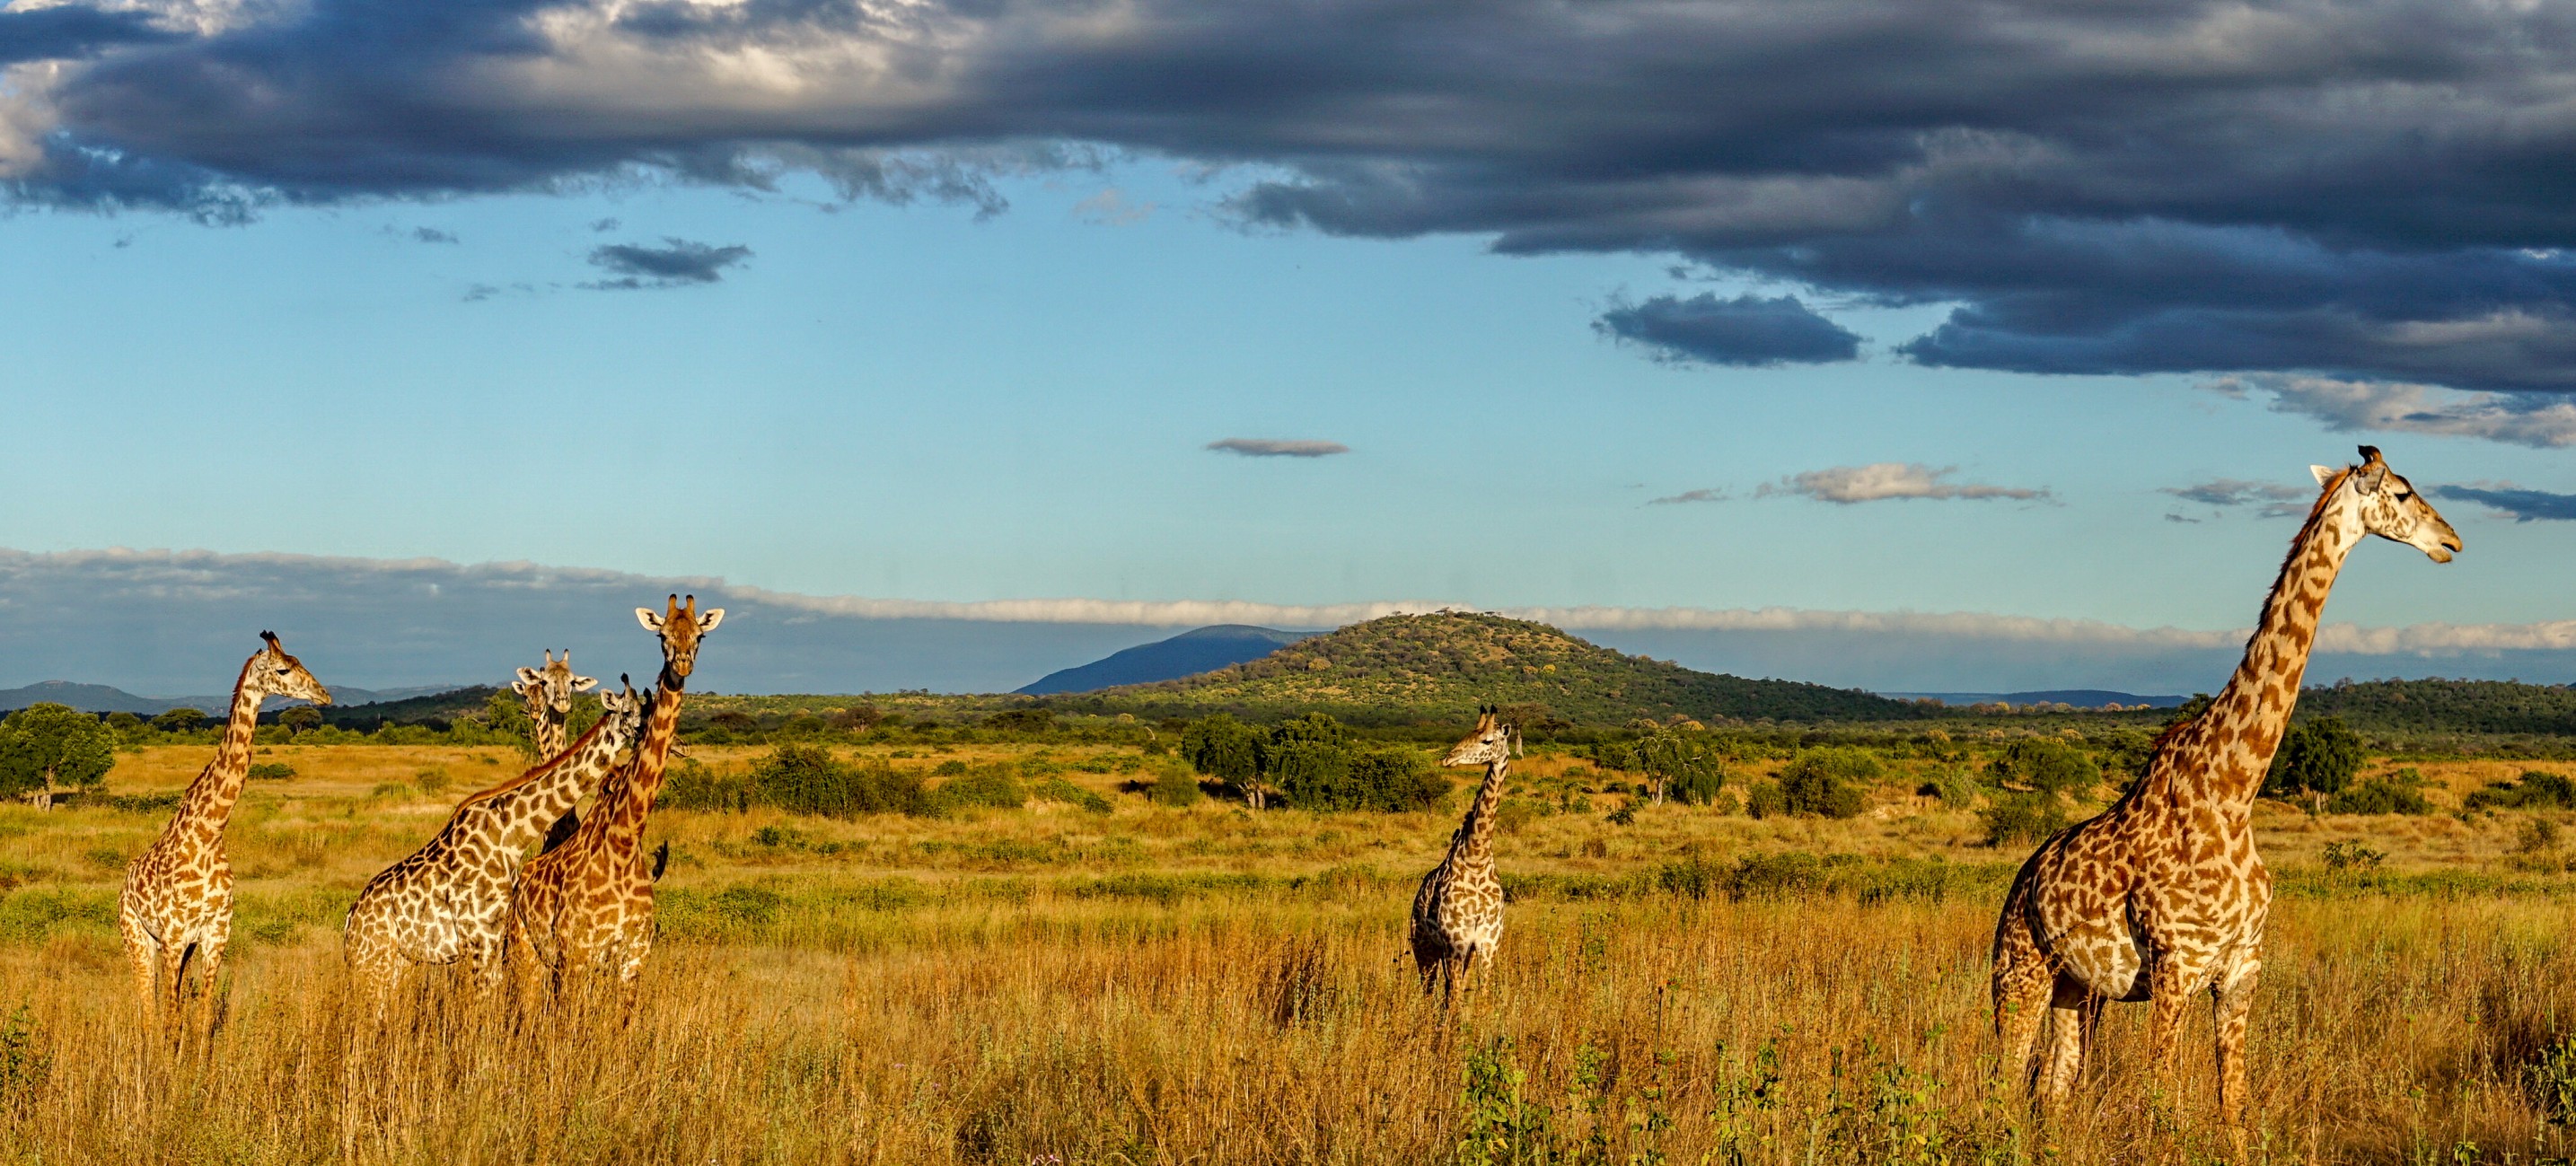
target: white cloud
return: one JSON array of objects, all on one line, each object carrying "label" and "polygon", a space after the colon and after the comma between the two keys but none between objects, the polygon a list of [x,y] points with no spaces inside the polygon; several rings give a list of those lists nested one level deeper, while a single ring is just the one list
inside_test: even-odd
[{"label": "white cloud", "polygon": [[1205,448],[1212,451],[1225,452],[1251,457],[1321,458],[1350,452],[1347,446],[1336,442],[1317,440],[1229,438],[1211,442]]},{"label": "white cloud", "polygon": [[1096,225],[1113,226],[1127,226],[1146,221],[1158,208],[1154,202],[1131,202],[1119,188],[1109,187],[1076,203],[1072,211],[1079,220]]},{"label": "white cloud", "polygon": [[1886,462],[1802,472],[1759,487],[1755,496],[1794,495],[1845,505],[1893,499],[2002,499],[2041,500],[2053,497],[2049,490],[1946,481],[1958,470],[1956,466],[1936,468],[1924,464]]},{"label": "white cloud", "polygon": [[1690,490],[1674,495],[1659,497],[1649,500],[1646,505],[1666,505],[1721,502],[1727,500],[1728,494],[1723,488],[1703,488]]},{"label": "white cloud", "polygon": [[2338,432],[2405,432],[2467,437],[2540,448],[2576,446],[2576,401],[2559,394],[2475,392],[2388,381],[2359,381],[2281,374],[2250,374],[2223,378],[2202,386],[2210,391],[2244,400],[2252,392],[2269,393],[2272,412],[2309,417]]},{"label": "white cloud", "polygon": [[[2259,514],[2266,517],[2301,517],[2312,504],[2317,492],[2314,488],[2240,479],[2220,478],[2187,487],[2167,487],[2159,491],[2182,499],[2214,507],[2232,507],[2262,503]],[[2173,516],[2178,521],[2194,521]]]}]

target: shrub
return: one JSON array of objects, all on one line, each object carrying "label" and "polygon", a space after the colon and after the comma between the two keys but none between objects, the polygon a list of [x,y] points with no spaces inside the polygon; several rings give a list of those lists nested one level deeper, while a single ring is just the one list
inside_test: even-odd
[{"label": "shrub", "polygon": [[2356,841],[2339,841],[2326,844],[2321,856],[2326,867],[2331,871],[2367,870],[2379,867],[2386,857],[2385,853],[2367,848]]},{"label": "shrub", "polygon": [[2365,761],[2363,740],[2335,717],[2324,717],[2294,728],[2284,737],[2265,782],[2265,792],[2276,794],[2307,792],[2333,794],[2345,789]]},{"label": "shrub", "polygon": [[265,762],[251,765],[248,769],[246,776],[251,779],[260,780],[284,780],[293,778],[296,772],[291,765],[281,762]]},{"label": "shrub", "polygon": [[1330,763],[1303,762],[1295,780],[1285,773],[1279,778],[1291,804],[1308,810],[1402,812],[1435,808],[1448,796],[1452,784],[1449,778],[1437,771],[1417,751],[1389,748],[1347,752],[1337,748],[1330,750],[1339,761]]},{"label": "shrub", "polygon": [[414,776],[413,783],[425,796],[434,797],[441,796],[449,787],[451,779],[446,770],[437,766],[418,770]]},{"label": "shrub", "polygon": [[851,766],[841,764],[820,746],[788,744],[780,746],[754,764],[748,776],[749,799],[792,812],[848,818],[865,814],[892,813],[934,816],[939,808],[928,795],[918,772],[897,769],[882,762]]},{"label": "shrub", "polygon": [[1874,777],[1882,770],[1876,758],[1861,750],[1848,748],[1827,748],[1804,752],[1781,772],[1779,783],[1785,812],[1842,819],[1855,817],[1863,810],[1863,796],[1858,789],[1846,784],[1844,780]]},{"label": "shrub", "polygon": [[2036,843],[2056,834],[2068,825],[2064,804],[2054,793],[2030,792],[2000,796],[1981,815],[1988,830],[1987,845],[1998,846],[2008,843]]},{"label": "shrub", "polygon": [[1000,766],[986,766],[945,782],[932,793],[933,802],[942,810],[970,807],[1013,809],[1023,806],[1028,799],[1028,789],[1010,769]]},{"label": "shrub", "polygon": [[685,757],[667,771],[664,787],[656,799],[659,805],[680,809],[739,812],[750,808],[750,785],[745,777],[719,775],[702,763]]},{"label": "shrub", "polygon": [[1259,741],[1253,730],[1225,714],[1217,714],[1192,723],[1182,732],[1180,756],[1198,772],[1235,785],[1242,785],[1252,780],[1260,771]]},{"label": "shrub", "polygon": [[1188,768],[1165,767],[1147,789],[1149,799],[1155,804],[1177,808],[1186,808],[1199,802],[1204,797],[1195,776]]},{"label": "shrub", "polygon": [[1783,815],[1789,812],[1785,793],[1781,784],[1775,781],[1763,781],[1754,785],[1748,793],[1746,809],[1749,815],[1757,819]]},{"label": "shrub", "polygon": [[2576,784],[2561,775],[2527,770],[2517,781],[2495,783],[2472,793],[2463,801],[2467,809],[2501,808],[2576,808]]},{"label": "shrub", "polygon": [[2000,785],[2055,795],[2089,795],[2102,777],[2099,767],[2078,750],[2062,741],[2040,738],[2032,738],[2013,741],[1989,763],[1989,771]]},{"label": "shrub", "polygon": [[2432,813],[2434,808],[2419,790],[2408,784],[2386,777],[2375,777],[2334,795],[2327,803],[2327,813],[2381,815],[2389,814],[2423,815]]},{"label": "shrub", "polygon": [[1108,800],[1097,793],[1079,786],[1061,777],[1049,778],[1035,789],[1038,798],[1074,806],[1094,814],[1110,814],[1113,808]]}]

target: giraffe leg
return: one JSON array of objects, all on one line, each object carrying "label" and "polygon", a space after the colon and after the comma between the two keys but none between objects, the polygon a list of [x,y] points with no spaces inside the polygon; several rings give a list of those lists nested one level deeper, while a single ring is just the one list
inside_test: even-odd
[{"label": "giraffe leg", "polygon": [[220,977],[224,961],[224,934],[229,928],[219,928],[217,935],[203,942],[197,962],[196,1015],[191,1022],[191,1032],[203,1034],[209,1043],[225,1018],[225,991]]},{"label": "giraffe leg", "polygon": [[2038,1085],[2033,1053],[2056,978],[2025,936],[2019,944],[2002,944],[1992,977],[1993,1023],[2001,1045],[2002,1066],[2024,1085]]},{"label": "giraffe leg", "polygon": [[2039,1091],[2045,1105],[2053,1107],[2070,1092],[2081,1070],[2091,1033],[2091,1022],[2099,1013],[2099,1000],[2095,994],[2072,978],[2061,975],[2054,982],[2049,1009],[2051,1038],[2046,1065],[2039,1080]]},{"label": "giraffe leg", "polygon": [[2147,1058],[2153,1090],[2158,1098],[2171,1098],[2179,1084],[2179,1041],[2186,1011],[2195,989],[2208,982],[2205,965],[2160,952],[2150,971],[2150,1013]]},{"label": "giraffe leg", "polygon": [[2213,989],[2213,1012],[2216,1060],[2219,1077],[2219,1109],[2237,1159],[2243,1159],[2246,1134],[2242,1119],[2248,1088],[2244,1049],[2248,1015],[2261,966],[2259,958],[2250,957],[2240,962],[2225,982]]}]

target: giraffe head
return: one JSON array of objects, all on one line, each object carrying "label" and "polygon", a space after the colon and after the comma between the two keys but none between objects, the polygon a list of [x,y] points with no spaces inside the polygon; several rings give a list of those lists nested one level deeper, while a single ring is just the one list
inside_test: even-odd
[{"label": "giraffe head", "polygon": [[268,630],[261,633],[266,648],[252,657],[245,676],[245,684],[263,695],[303,700],[318,706],[332,705],[331,694],[305,668],[297,658],[285,652],[277,636]]},{"label": "giraffe head", "polygon": [[2458,534],[2406,479],[2390,470],[2376,446],[2360,446],[2362,464],[2338,470],[2323,466],[2310,467],[2324,492],[2315,511],[2320,514],[2339,505],[2352,507],[2368,533],[2412,546],[2439,563],[2447,563],[2463,546]]},{"label": "giraffe head", "polygon": [[569,666],[569,649],[559,661],[550,650],[545,650],[546,664],[543,669],[519,668],[512,689],[524,699],[532,717],[548,712],[557,718],[568,717],[575,694],[586,691],[596,686],[596,679],[574,674]]},{"label": "giraffe head", "polygon": [[657,614],[646,608],[636,608],[636,616],[645,628],[658,634],[662,640],[666,673],[674,679],[684,679],[692,673],[700,637],[717,627],[725,614],[724,609],[711,608],[701,614],[697,611],[694,596],[688,596],[684,607],[681,595],[672,595],[667,602],[665,613]]},{"label": "giraffe head", "polygon": [[627,676],[621,675],[622,692],[604,691],[600,696],[604,721],[612,732],[623,738],[631,740],[639,730],[644,714],[644,701]]},{"label": "giraffe head", "polygon": [[1519,752],[1520,740],[1516,727],[1500,721],[1498,708],[1488,706],[1479,708],[1479,718],[1474,729],[1444,756],[1439,764],[1456,767],[1489,765]]}]

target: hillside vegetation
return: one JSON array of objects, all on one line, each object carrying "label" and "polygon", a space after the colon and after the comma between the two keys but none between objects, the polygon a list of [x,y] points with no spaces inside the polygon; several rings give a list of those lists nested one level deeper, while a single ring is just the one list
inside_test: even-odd
[{"label": "hillside vegetation", "polygon": [[1387,616],[1299,642],[1266,657],[1176,681],[1118,687],[1047,702],[1067,711],[1117,711],[1156,716],[1225,711],[1261,716],[1320,711],[1357,723],[1447,718],[1480,704],[1532,705],[1579,724],[1609,724],[1680,716],[1707,722],[1907,721],[1923,714],[1918,706],[1861,692],[1807,683],[1717,675],[1603,648],[1544,624],[1475,612]]},{"label": "hillside vegetation", "polygon": [[2576,735],[2576,688],[2505,681],[2424,679],[2372,681],[2309,688],[2303,692],[2297,713],[2300,719],[2335,716],[2359,730],[2384,733],[2427,732],[2493,734]]}]

